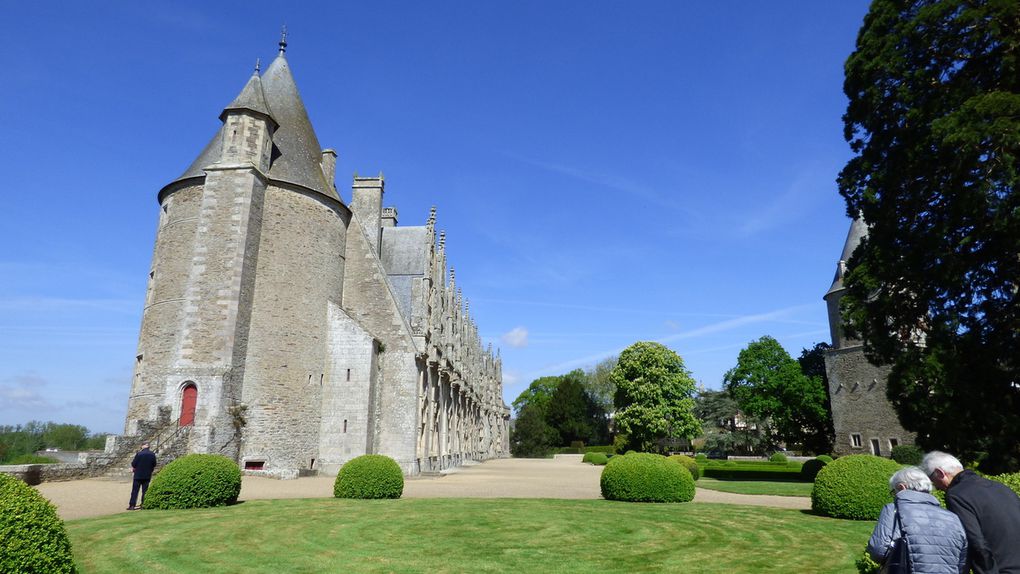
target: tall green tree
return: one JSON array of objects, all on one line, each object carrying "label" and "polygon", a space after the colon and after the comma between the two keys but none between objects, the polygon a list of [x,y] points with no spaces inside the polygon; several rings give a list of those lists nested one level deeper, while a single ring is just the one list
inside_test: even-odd
[{"label": "tall green tree", "polygon": [[844,117],[846,138],[855,154],[839,175],[839,187],[851,216],[863,215],[870,232],[850,260],[842,309],[851,333],[863,339],[868,357],[875,363],[892,365],[887,393],[904,427],[917,433],[920,446],[949,450],[969,459],[983,458],[981,469],[995,472],[1020,469],[1020,164],[1020,4],[1014,0],[874,0],[858,36],[856,49],[846,62],[844,90],[850,102]]},{"label": "tall green tree", "polygon": [[522,458],[538,458],[546,456],[559,441],[559,433],[546,422],[546,414],[540,406],[527,404],[518,411],[510,436],[510,448],[512,456]]},{"label": "tall green tree", "polygon": [[830,452],[832,444],[832,425],[827,396],[822,378],[805,376],[799,363],[772,337],[766,336],[752,342],[738,354],[737,365],[724,375],[725,386],[735,399],[743,412],[757,419],[770,419],[778,435],[786,442],[801,444],[806,451],[817,453]]},{"label": "tall green tree", "polygon": [[561,377],[557,376],[548,376],[535,379],[512,403],[513,410],[519,415],[521,410],[526,406],[534,406],[540,409],[544,417],[553,394],[560,383]]},{"label": "tall green tree", "polygon": [[615,386],[612,381],[611,374],[618,361],[618,357],[612,356],[599,361],[590,369],[585,372],[586,378],[586,389],[595,401],[600,404],[607,413],[613,411],[613,401],[615,393]]},{"label": "tall green tree", "polygon": [[778,447],[778,440],[773,429],[767,420],[759,420],[741,412],[738,403],[726,389],[717,391],[713,390],[702,390],[695,399],[695,414],[701,422],[704,433],[704,450],[738,454],[760,454]]},{"label": "tall green tree", "polygon": [[621,352],[617,365],[611,372],[611,379],[616,388],[614,403],[616,408],[615,417],[619,430],[628,436],[629,446],[645,451],[656,450],[660,440],[668,437],[692,439],[701,433],[701,426],[693,411],[695,383],[679,355],[663,345],[652,342],[637,342]]},{"label": "tall green tree", "polygon": [[560,443],[565,445],[575,441],[582,441],[589,444],[603,444],[608,438],[608,425],[605,411],[593,398],[586,388],[586,374],[580,370],[575,370],[561,377],[558,385],[553,394],[547,410],[547,423],[558,431]]}]

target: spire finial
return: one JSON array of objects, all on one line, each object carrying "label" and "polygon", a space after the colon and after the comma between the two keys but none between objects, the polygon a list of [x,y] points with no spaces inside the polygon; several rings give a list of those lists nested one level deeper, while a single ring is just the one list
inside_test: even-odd
[{"label": "spire finial", "polygon": [[285,53],[287,45],[287,40],[286,42],[287,34],[287,29],[285,24],[283,24],[281,32],[281,39],[279,43],[279,54],[282,55]]},{"label": "spire finial", "polygon": [[254,69],[255,74],[259,74],[261,70],[260,58],[258,58],[257,57],[255,67],[255,71]]}]

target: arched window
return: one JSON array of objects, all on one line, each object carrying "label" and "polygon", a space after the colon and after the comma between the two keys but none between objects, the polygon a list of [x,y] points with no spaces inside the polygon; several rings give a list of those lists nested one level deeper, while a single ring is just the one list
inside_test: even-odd
[{"label": "arched window", "polygon": [[181,410],[181,414],[179,418],[179,426],[182,427],[192,425],[194,422],[198,391],[195,383],[189,383],[182,389]]}]

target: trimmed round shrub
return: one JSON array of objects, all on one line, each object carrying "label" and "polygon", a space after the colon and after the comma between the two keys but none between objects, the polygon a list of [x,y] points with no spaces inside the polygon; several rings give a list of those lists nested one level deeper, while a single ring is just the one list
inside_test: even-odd
[{"label": "trimmed round shrub", "polygon": [[679,463],[661,455],[646,453],[636,453],[620,457],[614,457],[602,472],[600,480],[601,493],[605,499],[632,502],[686,502],[694,499],[695,489],[694,481],[690,473]]},{"label": "trimmed round shrub", "polygon": [[813,482],[818,474],[818,472],[828,463],[820,458],[817,457],[804,462],[801,468],[800,475],[800,479],[804,482]]},{"label": "trimmed round shrub", "polygon": [[842,457],[824,466],[817,474],[811,496],[813,512],[832,517],[859,520],[876,520],[884,505],[892,501],[888,482],[891,476],[901,468],[900,464],[892,460],[871,455],[861,454]]},{"label": "trimmed round shrub", "polygon": [[819,460],[821,460],[826,463],[831,463],[835,459],[831,456],[822,454],[824,455],[818,455],[816,458]]},{"label": "trimmed round shrub", "polygon": [[700,478],[701,473],[700,468],[696,460],[686,455],[671,455],[669,458],[678,462],[686,468],[691,474],[693,480],[696,481]]},{"label": "trimmed round shrub", "polygon": [[776,452],[770,456],[769,461],[772,462],[779,462],[784,463],[788,462],[788,458],[785,454],[780,452]]},{"label": "trimmed round shrub", "polygon": [[696,461],[700,461],[703,462],[708,461],[708,457],[705,453],[701,453],[699,452],[694,457]]},{"label": "trimmed round shrub", "polygon": [[383,455],[373,454],[368,454],[354,458],[343,465],[337,475],[334,485],[334,496],[338,498],[365,499],[396,499],[401,497],[404,486],[404,480],[403,473],[399,465],[391,458]]},{"label": "trimmed round shrub", "polygon": [[181,509],[223,506],[235,503],[239,495],[241,487],[241,471],[234,461],[222,455],[210,454],[190,454],[173,460],[155,475],[145,496],[143,505],[147,509]]},{"label": "trimmed round shrub", "polygon": [[605,465],[609,462],[609,457],[604,453],[591,453],[592,455],[590,462],[594,465]]},{"label": "trimmed round shrub", "polygon": [[76,573],[70,545],[63,522],[58,516],[55,507],[34,489],[15,477],[0,472],[0,572],[51,573]]},{"label": "trimmed round shrub", "polygon": [[924,453],[921,449],[913,445],[899,445],[891,449],[891,458],[898,463],[905,465],[919,465],[923,458]]},{"label": "trimmed round shrub", "polygon": [[590,452],[586,452],[582,458],[582,462],[585,462],[590,463],[592,460],[592,455],[596,453]]}]

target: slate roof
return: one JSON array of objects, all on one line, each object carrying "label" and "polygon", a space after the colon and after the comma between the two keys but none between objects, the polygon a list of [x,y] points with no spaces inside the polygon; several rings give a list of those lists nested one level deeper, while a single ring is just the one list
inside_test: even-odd
[{"label": "slate roof", "polygon": [[[237,109],[248,109],[267,116],[278,125],[273,137],[274,150],[268,175],[270,179],[297,185],[322,194],[336,200],[340,199],[333,186],[328,184],[321,168],[321,148],[302,101],[284,54],[282,50],[260,79],[257,74],[252,76],[240,93],[224,110]],[[173,183],[186,179],[205,176],[204,168],[219,161],[221,150],[222,126],[192,164]]]},{"label": "slate roof", "polygon": [[[867,225],[860,216],[853,220],[849,229],[842,253],[839,262],[848,262],[853,253],[860,244],[863,238],[867,236],[868,232]],[[843,265],[838,264],[833,282],[827,294],[843,289]]]}]

